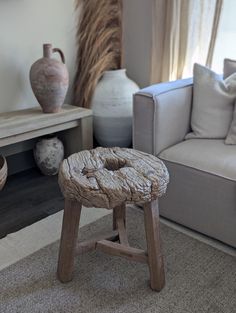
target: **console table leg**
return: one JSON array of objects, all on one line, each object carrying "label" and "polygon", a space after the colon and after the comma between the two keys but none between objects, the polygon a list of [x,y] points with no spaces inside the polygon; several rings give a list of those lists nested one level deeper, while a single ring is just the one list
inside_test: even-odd
[{"label": "console table leg", "polygon": [[163,256],[161,250],[161,242],[159,224],[159,216],[158,201],[156,200],[151,202],[144,205],[145,228],[146,232],[147,243],[148,257],[148,261],[150,273],[151,288],[156,291],[160,291],[164,287],[165,283],[165,278],[164,265]]},{"label": "console table leg", "polygon": [[76,244],[78,236],[78,232],[81,210],[82,205],[78,202],[73,201],[65,200],[65,204],[63,221],[61,238],[59,254],[58,267],[57,273],[58,277],[61,282],[68,282],[72,280],[73,269],[74,265],[74,260]]},{"label": "console table leg", "polygon": [[79,140],[81,140],[82,150],[88,150],[93,148],[93,121],[92,116],[88,116],[88,117],[81,119],[80,137]]},{"label": "console table leg", "polygon": [[92,116],[87,116],[89,117],[85,117],[80,120],[78,126],[64,131],[60,134],[60,138],[61,138],[64,144],[65,148],[65,157],[67,157],[74,153],[76,153],[82,150],[89,150],[93,148],[93,133]]}]

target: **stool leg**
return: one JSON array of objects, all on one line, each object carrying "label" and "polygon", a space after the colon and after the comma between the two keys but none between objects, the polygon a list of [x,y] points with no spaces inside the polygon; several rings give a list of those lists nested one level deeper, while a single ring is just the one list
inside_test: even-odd
[{"label": "stool leg", "polygon": [[161,251],[161,242],[159,224],[159,216],[158,201],[156,200],[151,202],[144,205],[145,228],[146,232],[147,243],[148,257],[148,261],[150,273],[150,278],[151,288],[156,291],[160,291],[164,287],[165,283],[165,279],[164,264],[163,257]]},{"label": "stool leg", "polygon": [[113,211],[113,229],[116,230],[117,228],[117,221],[118,219],[122,219],[124,221],[124,225],[126,221],[126,207],[125,203],[121,205],[114,208]]},{"label": "stool leg", "polygon": [[120,243],[128,246],[129,245],[126,230],[126,206],[124,202],[122,205],[118,206],[113,209],[113,228],[114,230],[118,230]]},{"label": "stool leg", "polygon": [[59,254],[57,274],[60,281],[64,283],[72,280],[73,271],[74,263],[74,259],[76,244],[78,236],[78,232],[81,210],[82,205],[78,202],[67,200],[65,200],[64,214],[63,219],[61,238]]}]

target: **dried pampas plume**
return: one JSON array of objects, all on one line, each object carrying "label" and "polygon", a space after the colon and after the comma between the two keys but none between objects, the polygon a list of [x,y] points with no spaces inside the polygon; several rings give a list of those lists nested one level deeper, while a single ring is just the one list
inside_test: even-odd
[{"label": "dried pampas plume", "polygon": [[79,12],[79,19],[77,33],[77,44],[78,48],[77,55],[77,67],[74,85],[74,98],[73,104],[82,107],[89,108],[95,88],[104,71],[122,68],[122,0],[76,0],[76,8]]}]

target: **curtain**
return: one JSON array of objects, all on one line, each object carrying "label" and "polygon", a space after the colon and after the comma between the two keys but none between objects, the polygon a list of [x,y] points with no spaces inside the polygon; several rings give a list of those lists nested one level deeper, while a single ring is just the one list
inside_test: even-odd
[{"label": "curtain", "polygon": [[151,83],[174,80],[192,76],[192,69],[195,62],[211,66],[212,59],[222,6],[223,0],[153,0],[152,40],[151,75]]}]

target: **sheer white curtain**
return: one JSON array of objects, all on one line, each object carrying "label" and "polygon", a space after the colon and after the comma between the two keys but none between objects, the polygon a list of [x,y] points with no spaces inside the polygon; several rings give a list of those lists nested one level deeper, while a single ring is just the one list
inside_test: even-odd
[{"label": "sheer white curtain", "polygon": [[218,33],[217,37],[213,56],[212,69],[219,73],[223,73],[223,62],[224,58],[236,59],[236,24],[235,20],[236,4],[236,0],[224,0],[224,2],[219,27]]},{"label": "sheer white curtain", "polygon": [[153,0],[153,20],[152,39],[153,45],[152,49],[151,72],[151,83],[166,81],[192,76],[192,72],[193,64],[196,62],[210,66],[212,61],[212,54],[215,42],[223,0]]}]

